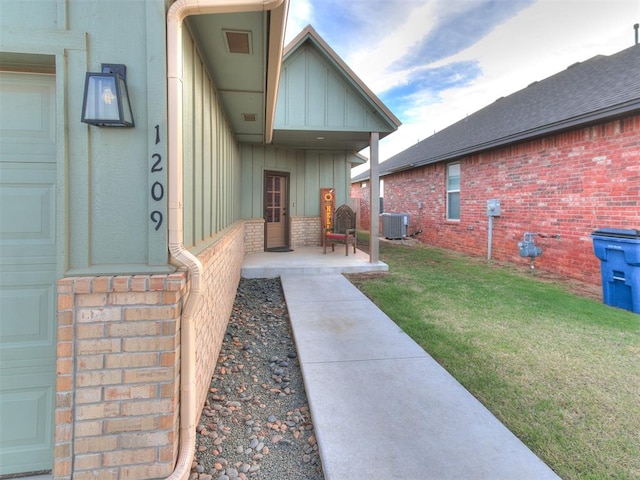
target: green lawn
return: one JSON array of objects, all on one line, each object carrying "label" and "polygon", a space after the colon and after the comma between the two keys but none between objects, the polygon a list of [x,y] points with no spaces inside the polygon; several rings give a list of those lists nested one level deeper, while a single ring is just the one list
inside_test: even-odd
[{"label": "green lawn", "polygon": [[526,444],[564,479],[640,479],[640,315],[603,305],[600,301],[575,295],[562,284],[531,277],[525,263],[521,270],[489,263],[484,260],[421,245],[411,247],[380,243],[380,257],[390,268],[388,275],[348,277],[417,342],[469,390]]}]

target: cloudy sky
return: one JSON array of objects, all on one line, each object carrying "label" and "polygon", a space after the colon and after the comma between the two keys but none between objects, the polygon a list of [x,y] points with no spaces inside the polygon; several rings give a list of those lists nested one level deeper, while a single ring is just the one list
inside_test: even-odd
[{"label": "cloudy sky", "polygon": [[524,88],[531,83],[548,77],[574,64],[599,54],[610,55],[634,44],[634,24],[640,22],[640,0],[291,0],[285,42],[289,41],[309,23],[403,123],[399,130],[380,142],[380,161],[386,159],[502,97]]}]

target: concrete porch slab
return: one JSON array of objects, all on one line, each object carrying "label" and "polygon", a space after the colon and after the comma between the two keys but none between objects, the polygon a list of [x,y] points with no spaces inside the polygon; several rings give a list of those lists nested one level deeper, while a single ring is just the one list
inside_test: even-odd
[{"label": "concrete porch slab", "polygon": [[288,252],[264,252],[245,255],[240,275],[244,278],[275,278],[285,275],[295,274],[300,275],[311,275],[345,273],[359,273],[388,271],[388,267],[384,262],[370,263],[368,254],[357,249],[355,254],[351,251],[347,257],[344,253],[344,249],[337,248],[335,252],[328,251],[324,255],[322,247],[298,247]]}]

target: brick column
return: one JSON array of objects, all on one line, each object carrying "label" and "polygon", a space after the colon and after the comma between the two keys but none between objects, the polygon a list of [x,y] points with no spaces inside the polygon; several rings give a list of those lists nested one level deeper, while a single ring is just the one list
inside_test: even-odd
[{"label": "brick column", "polygon": [[186,290],[186,273],[181,272],[170,275],[65,278],[58,282],[58,344],[54,478],[81,480],[99,477],[104,479],[164,477],[170,474],[177,454],[179,373],[179,321],[182,298]]}]

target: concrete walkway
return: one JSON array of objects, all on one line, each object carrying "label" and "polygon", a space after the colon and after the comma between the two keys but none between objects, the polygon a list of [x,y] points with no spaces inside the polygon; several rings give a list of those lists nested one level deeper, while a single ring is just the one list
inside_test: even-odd
[{"label": "concrete walkway", "polygon": [[515,436],[449,374],[341,274],[306,275],[283,273],[281,278],[314,424],[326,480],[366,479],[371,480],[421,480],[425,479],[488,480],[539,480],[559,478]]}]

